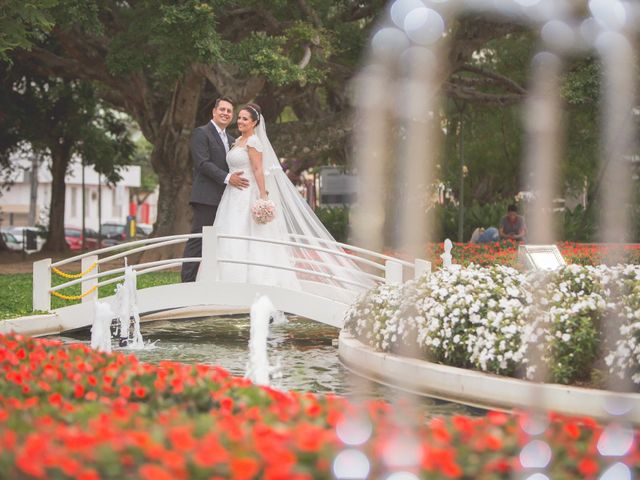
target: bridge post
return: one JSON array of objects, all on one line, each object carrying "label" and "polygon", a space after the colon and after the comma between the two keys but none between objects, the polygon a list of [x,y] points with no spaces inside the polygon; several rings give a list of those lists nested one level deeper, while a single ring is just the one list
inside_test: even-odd
[{"label": "bridge post", "polygon": [[431,262],[425,260],[419,259],[415,259],[414,278],[415,280],[425,274],[431,274],[431,268],[432,267]]},{"label": "bridge post", "polygon": [[385,283],[403,283],[403,268],[402,264],[396,261],[392,260],[385,260]]},{"label": "bridge post", "polygon": [[[98,261],[98,255],[91,255],[86,257],[82,258],[81,263],[81,272],[84,272],[91,268],[94,263]],[[81,293],[86,292],[98,284],[98,278],[87,280],[83,280],[81,284]],[[98,290],[96,287],[95,291],[87,295],[82,298],[82,303],[91,302],[98,299]],[[98,273],[99,266],[97,265],[86,275],[92,275]]]},{"label": "bridge post", "polygon": [[218,238],[217,228],[213,226],[203,226],[202,251],[202,258],[197,281],[200,282],[212,283],[218,280],[218,258],[217,254]]},{"label": "bridge post", "polygon": [[50,293],[51,285],[51,259],[49,258],[34,262],[33,267],[32,290],[32,306],[33,310],[44,311],[51,311],[51,297]]}]

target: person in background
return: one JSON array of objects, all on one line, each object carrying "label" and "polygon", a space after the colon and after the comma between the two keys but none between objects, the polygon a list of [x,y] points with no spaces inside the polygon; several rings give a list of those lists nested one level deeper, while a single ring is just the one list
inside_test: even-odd
[{"label": "person in background", "polygon": [[500,236],[498,228],[494,227],[482,228],[484,227],[480,227],[475,229],[471,237],[470,242],[473,243],[489,243],[496,242],[500,240]]},{"label": "person in background", "polygon": [[502,219],[499,226],[499,235],[501,240],[508,239],[516,241],[523,241],[526,234],[526,227],[524,218],[517,213],[517,207],[513,204],[508,206],[507,213]]}]

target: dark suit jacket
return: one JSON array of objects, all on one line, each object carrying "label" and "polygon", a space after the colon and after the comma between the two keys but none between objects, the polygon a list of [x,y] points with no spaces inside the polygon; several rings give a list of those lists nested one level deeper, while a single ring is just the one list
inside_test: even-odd
[{"label": "dark suit jacket", "polygon": [[[193,164],[193,181],[190,202],[214,206],[218,205],[220,201],[226,186],[224,182],[229,170],[226,160],[226,152],[221,138],[212,122],[212,121],[195,129],[191,138],[190,147]],[[234,137],[227,134],[229,146],[233,145]]]}]

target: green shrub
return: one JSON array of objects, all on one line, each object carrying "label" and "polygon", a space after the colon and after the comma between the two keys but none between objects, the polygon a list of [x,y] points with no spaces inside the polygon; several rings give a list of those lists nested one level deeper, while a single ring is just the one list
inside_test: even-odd
[{"label": "green shrub", "polygon": [[346,243],[348,238],[349,228],[349,217],[350,211],[349,206],[323,206],[316,208],[315,213],[326,228],[336,241]]}]

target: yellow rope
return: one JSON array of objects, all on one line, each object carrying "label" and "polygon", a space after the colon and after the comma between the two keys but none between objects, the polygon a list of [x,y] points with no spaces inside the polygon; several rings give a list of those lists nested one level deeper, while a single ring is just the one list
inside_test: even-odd
[{"label": "yellow rope", "polygon": [[67,295],[61,294],[56,291],[51,291],[50,293],[64,300],[79,300],[92,293],[97,289],[97,286],[93,286],[88,290],[84,293],[79,295]]},{"label": "yellow rope", "polygon": [[60,276],[73,279],[82,277],[90,272],[97,266],[97,262],[94,262],[88,269],[83,272],[81,272],[77,274],[72,274],[66,273],[62,271],[55,267],[51,267],[52,271]]}]

